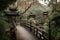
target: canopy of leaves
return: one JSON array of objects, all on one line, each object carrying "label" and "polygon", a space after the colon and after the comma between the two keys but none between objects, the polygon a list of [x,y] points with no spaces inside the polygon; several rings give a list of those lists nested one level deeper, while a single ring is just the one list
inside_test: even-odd
[{"label": "canopy of leaves", "polygon": [[11,5],[12,3],[17,1],[15,0],[0,0],[0,11],[1,11],[8,7],[10,3]]}]

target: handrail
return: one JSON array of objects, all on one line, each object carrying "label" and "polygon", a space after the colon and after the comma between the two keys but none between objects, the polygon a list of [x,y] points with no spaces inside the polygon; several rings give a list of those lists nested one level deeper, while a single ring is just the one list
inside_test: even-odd
[{"label": "handrail", "polygon": [[[39,27],[28,24],[25,24],[27,25],[23,25],[29,28],[32,33],[33,30],[33,32],[36,36],[37,37],[42,40],[44,37],[44,40],[48,40],[48,38],[44,36],[45,32],[48,36],[48,32],[47,34],[46,31],[42,29],[39,28]],[[42,37],[43,37],[43,38],[42,39]]]}]

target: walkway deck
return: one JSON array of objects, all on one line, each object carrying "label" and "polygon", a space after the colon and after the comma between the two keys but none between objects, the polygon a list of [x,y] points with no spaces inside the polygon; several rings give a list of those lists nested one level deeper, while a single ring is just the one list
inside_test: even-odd
[{"label": "walkway deck", "polygon": [[17,40],[38,40],[36,37],[31,34],[28,30],[23,27],[19,25],[15,27],[17,28],[16,35],[17,33],[16,37],[17,35]]}]

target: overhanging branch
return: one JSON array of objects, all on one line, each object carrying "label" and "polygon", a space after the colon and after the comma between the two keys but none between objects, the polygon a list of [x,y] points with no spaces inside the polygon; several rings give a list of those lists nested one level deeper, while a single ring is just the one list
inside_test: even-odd
[{"label": "overhanging branch", "polygon": [[23,13],[23,14],[27,12],[29,9],[30,7],[31,9],[31,7],[34,2],[32,3],[28,6],[28,7]]}]

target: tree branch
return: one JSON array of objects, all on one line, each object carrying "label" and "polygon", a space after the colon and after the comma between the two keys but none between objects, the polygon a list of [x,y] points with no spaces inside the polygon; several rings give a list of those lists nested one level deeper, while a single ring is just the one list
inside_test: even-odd
[{"label": "tree branch", "polygon": [[23,13],[23,14],[27,12],[29,9],[29,7],[30,9],[33,3],[31,3],[28,7]]}]

